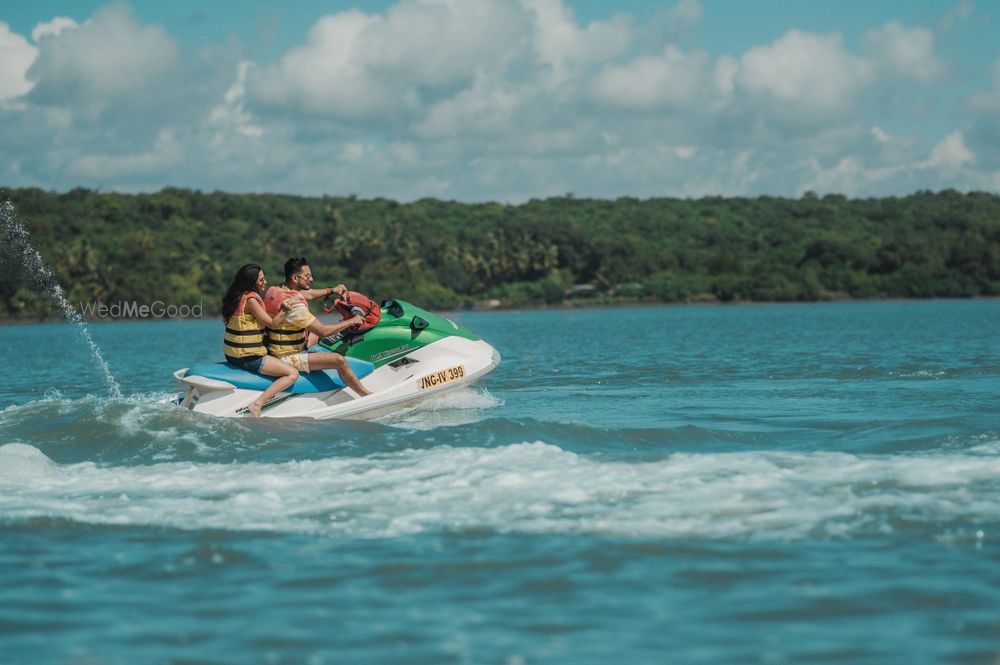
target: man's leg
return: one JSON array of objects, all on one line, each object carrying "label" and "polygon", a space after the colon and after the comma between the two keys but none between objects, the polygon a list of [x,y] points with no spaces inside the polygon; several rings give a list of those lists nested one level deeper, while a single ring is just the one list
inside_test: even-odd
[{"label": "man's leg", "polygon": [[355,374],[347,361],[340,354],[331,352],[316,352],[308,354],[308,363],[309,371],[313,371],[323,369],[335,369],[343,382],[361,396],[372,394],[369,390],[365,388]]}]

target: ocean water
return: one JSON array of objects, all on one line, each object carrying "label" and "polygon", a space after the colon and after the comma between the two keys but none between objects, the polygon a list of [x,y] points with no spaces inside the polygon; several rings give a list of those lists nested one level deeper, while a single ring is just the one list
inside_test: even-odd
[{"label": "ocean water", "polygon": [[119,395],[72,324],[0,326],[5,370],[0,386],[0,664],[251,663],[984,663],[1000,662],[1000,300],[976,300],[461,313],[455,316],[500,349],[504,362],[485,382],[374,422],[223,420],[182,411],[171,403],[173,369],[218,358],[220,326],[216,321],[102,323],[88,327],[121,390]]}]

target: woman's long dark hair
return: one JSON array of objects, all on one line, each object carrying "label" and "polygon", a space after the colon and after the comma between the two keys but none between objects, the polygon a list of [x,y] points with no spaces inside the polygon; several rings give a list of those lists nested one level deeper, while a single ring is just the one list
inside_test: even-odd
[{"label": "woman's long dark hair", "polygon": [[221,303],[221,313],[223,320],[227,320],[235,313],[242,295],[249,291],[256,292],[256,282],[263,268],[256,264],[246,264],[238,270]]}]

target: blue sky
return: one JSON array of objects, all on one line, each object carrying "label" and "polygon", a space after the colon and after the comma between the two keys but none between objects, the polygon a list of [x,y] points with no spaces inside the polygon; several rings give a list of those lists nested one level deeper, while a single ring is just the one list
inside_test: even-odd
[{"label": "blue sky", "polygon": [[175,185],[205,190],[252,191],[516,202],[564,193],[593,197],[800,195],[806,191],[864,196],[901,195],[922,189],[1000,190],[1000,3],[969,0],[911,2],[679,0],[675,2],[570,0],[380,0],[372,2],[105,2],[41,0],[0,6],[0,185],[144,191]]}]

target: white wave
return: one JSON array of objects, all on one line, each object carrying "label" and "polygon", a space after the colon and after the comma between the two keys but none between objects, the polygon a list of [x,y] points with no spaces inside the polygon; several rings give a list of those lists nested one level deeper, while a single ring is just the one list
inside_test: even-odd
[{"label": "white wave", "polygon": [[11,404],[0,410],[0,419],[12,417],[25,413],[30,414],[36,410],[57,407],[59,413],[67,413],[84,408],[89,408],[99,413],[103,413],[107,408],[123,405],[148,406],[168,406],[173,405],[177,397],[177,393],[157,392],[137,393],[130,395],[122,395],[111,397],[90,394],[75,398],[67,398],[59,389],[49,387],[41,398],[17,404]]},{"label": "white wave", "polygon": [[495,448],[439,448],[351,458],[275,463],[200,464],[175,462],[133,467],[104,467],[89,463],[57,465],[34,447],[16,443],[0,446],[0,521],[54,518],[94,524],[136,525],[193,529],[257,530],[376,537],[475,529],[534,534],[598,534],[666,538],[837,538],[921,527],[945,539],[967,531],[980,541],[997,537],[989,530],[998,524],[996,496],[1000,488],[1000,457],[979,455],[877,456],[862,457],[841,453],[773,453],[677,454],[657,462],[632,463],[597,461],[538,441]]},{"label": "white wave", "polygon": [[1000,454],[1000,433],[994,432],[990,433],[986,433],[976,436],[973,440],[977,442],[974,446],[968,449],[969,454],[992,455],[996,455]]},{"label": "white wave", "polygon": [[208,456],[215,452],[214,446],[221,438],[239,447],[239,443],[251,430],[239,419],[222,419],[202,416],[176,407],[176,393],[152,392],[115,397],[89,395],[69,400],[57,390],[46,391],[44,398],[20,404],[10,405],[0,411],[0,424],[18,424],[24,421],[69,416],[75,419],[92,419],[120,438],[145,441],[141,449],[159,460],[173,459],[178,448],[191,448],[195,453]]},{"label": "white wave", "polygon": [[463,389],[448,392],[422,401],[410,407],[405,407],[379,419],[380,423],[396,427],[423,430],[446,426],[453,426],[473,423],[481,419],[482,412],[503,406],[505,401],[495,396],[483,387],[468,387]]}]

